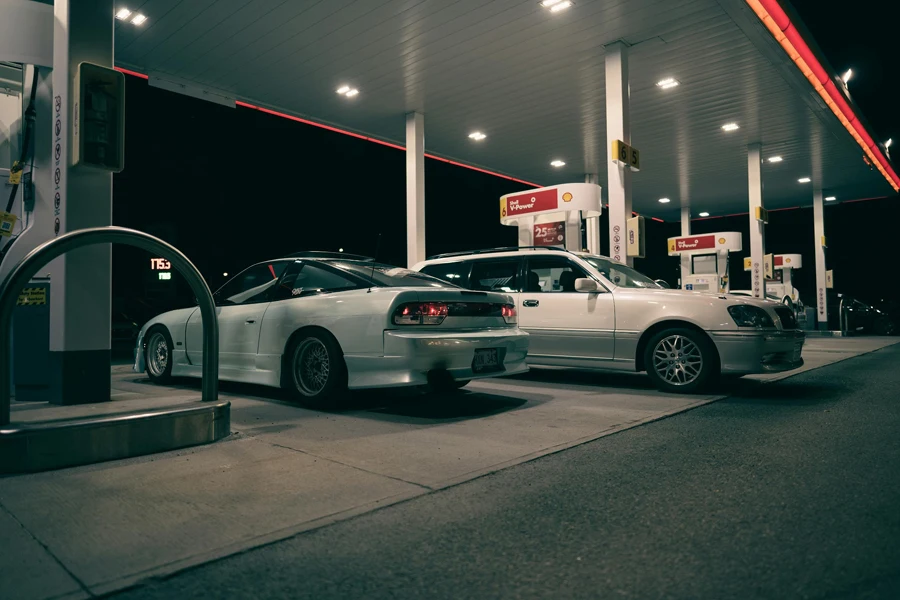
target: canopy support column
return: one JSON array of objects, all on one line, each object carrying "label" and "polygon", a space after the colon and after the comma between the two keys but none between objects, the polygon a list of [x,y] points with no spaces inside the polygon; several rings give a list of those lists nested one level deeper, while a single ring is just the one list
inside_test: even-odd
[{"label": "canopy support column", "polygon": [[827,269],[826,265],[823,191],[820,184],[816,184],[814,188],[813,199],[815,266],[817,313],[817,328],[823,330],[828,330],[827,305]]},{"label": "canopy support column", "polygon": [[605,47],[606,116],[608,164],[608,202],[610,237],[610,257],[614,260],[632,265],[634,260],[626,255],[626,221],[632,216],[631,171],[626,165],[615,162],[612,153],[612,141],[619,140],[630,145],[631,141],[629,104],[630,92],[628,77],[628,46],[623,42],[619,41]]},{"label": "canopy support column", "polygon": [[416,112],[406,114],[406,144],[407,234],[407,266],[411,267],[417,263],[425,260],[425,198],[424,165],[424,115]]},{"label": "canopy support column", "polygon": [[762,221],[757,219],[757,208],[763,208],[761,169],[761,144],[753,143],[748,146],[748,166],[750,237],[751,263],[751,288],[753,296],[760,299],[765,299],[765,225]]}]

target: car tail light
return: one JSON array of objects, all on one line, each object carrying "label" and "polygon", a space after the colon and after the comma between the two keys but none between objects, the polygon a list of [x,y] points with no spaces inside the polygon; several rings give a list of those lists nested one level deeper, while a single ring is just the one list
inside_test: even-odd
[{"label": "car tail light", "polygon": [[394,313],[393,320],[394,324],[401,325],[440,325],[448,314],[448,305],[444,303],[432,302],[427,303],[410,303],[399,306]]},{"label": "car tail light", "polygon": [[502,308],[501,313],[504,319],[507,324],[517,324],[517,313],[516,309],[514,305],[503,305]]}]

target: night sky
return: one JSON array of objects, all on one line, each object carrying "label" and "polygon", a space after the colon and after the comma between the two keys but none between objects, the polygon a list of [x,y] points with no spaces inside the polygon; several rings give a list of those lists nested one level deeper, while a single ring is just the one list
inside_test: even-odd
[{"label": "night sky", "polygon": [[[114,224],[148,231],[178,246],[199,268],[214,289],[249,264],[304,249],[337,250],[373,256],[381,233],[379,260],[400,265],[405,264],[405,167],[404,152],[244,108],[231,109],[150,87],[144,79],[127,78],[126,170],[114,177]],[[900,153],[900,119],[896,109],[897,85],[895,74],[897,7],[885,0],[855,10],[823,0],[794,0],[794,5],[836,71],[853,68],[855,75],[849,87],[878,140],[896,137]],[[496,212],[499,196],[526,188],[514,182],[426,158],[427,254],[516,244],[516,228],[500,226]],[[882,258],[893,251],[891,244],[900,215],[900,199],[885,199],[826,207],[829,268],[835,269],[836,289],[865,299],[900,298],[900,284],[884,270]],[[183,282],[152,282],[147,253],[118,247],[114,251],[114,303],[137,320],[192,300]],[[806,268],[795,273],[795,282],[807,304],[812,304],[814,265],[811,208],[773,212],[767,230],[767,247],[777,253],[803,253]],[[637,267],[651,276],[676,282],[679,261],[666,255],[663,240],[681,232],[678,223],[647,222],[649,257],[635,261]],[[742,231],[749,249],[747,216],[695,221],[695,232]],[[749,289],[749,278],[742,270],[741,257],[734,257],[731,288]],[[604,239],[607,228],[605,215],[601,224]],[[875,4],[883,5],[875,19]]]}]

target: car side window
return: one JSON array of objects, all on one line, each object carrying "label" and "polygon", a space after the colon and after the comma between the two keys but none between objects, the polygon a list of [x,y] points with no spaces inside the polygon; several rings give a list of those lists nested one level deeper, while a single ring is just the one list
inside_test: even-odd
[{"label": "car side window", "polygon": [[462,287],[469,288],[469,275],[472,265],[471,261],[459,261],[461,262],[444,263],[428,265],[422,268],[420,272]]},{"label": "car side window", "polygon": [[590,278],[586,271],[565,257],[539,257],[529,258],[527,264],[526,282],[525,291],[533,293],[550,293],[575,292],[575,280],[581,278]]},{"label": "car side window", "polygon": [[287,264],[283,262],[272,262],[255,265],[245,270],[236,276],[216,292],[215,297],[217,305],[234,305],[264,302],[269,301],[269,292],[277,283]]},{"label": "car side window", "polygon": [[326,266],[317,264],[313,261],[294,261],[285,273],[279,286],[272,294],[272,300],[275,301],[320,294],[361,288],[362,286],[359,282],[342,274],[337,270]]},{"label": "car side window", "polygon": [[513,259],[477,260],[473,262],[468,286],[471,290],[514,292],[520,290],[519,283],[519,272],[520,262],[518,258]]}]

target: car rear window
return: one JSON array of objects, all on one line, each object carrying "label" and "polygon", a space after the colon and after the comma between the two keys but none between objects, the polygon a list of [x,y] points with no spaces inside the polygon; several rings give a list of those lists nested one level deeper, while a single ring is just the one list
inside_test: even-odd
[{"label": "car rear window", "polygon": [[438,287],[457,288],[460,287],[424,273],[390,265],[360,261],[336,261],[329,263],[336,267],[350,272],[375,286],[382,287]]}]

